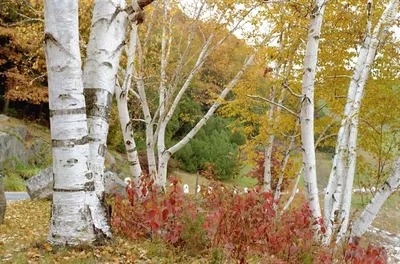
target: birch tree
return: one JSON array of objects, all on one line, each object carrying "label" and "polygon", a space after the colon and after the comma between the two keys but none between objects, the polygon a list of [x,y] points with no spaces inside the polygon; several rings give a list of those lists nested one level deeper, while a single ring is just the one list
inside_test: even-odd
[{"label": "birch tree", "polygon": [[[97,194],[102,198],[104,190],[103,181],[104,166],[107,138],[109,125],[108,122],[110,114],[111,104],[115,89],[116,77],[118,72],[121,55],[125,42],[125,37],[129,14],[129,21],[133,24],[132,28],[136,28],[136,24],[143,23],[143,8],[151,3],[154,0],[134,0],[131,5],[127,6],[125,0],[96,0],[94,6],[91,31],[86,53],[87,53],[83,79],[85,90],[85,98],[88,106],[87,111],[91,154],[90,157],[90,166],[94,173]],[[131,137],[123,141],[128,145],[128,156],[131,160],[137,157],[137,152],[131,151],[135,148],[134,141]],[[125,113],[121,115],[121,125],[125,126],[123,135],[129,137],[127,127],[129,120]],[[134,178],[137,179],[141,173],[138,170],[137,161],[131,161]],[[131,49],[134,49],[136,35],[131,41],[132,45]],[[125,109],[124,102],[119,107],[120,113]],[[122,101],[127,101],[120,97]],[[130,85],[130,81],[126,85]]]},{"label": "birch tree", "polygon": [[95,219],[99,218],[98,213],[102,210],[100,202],[96,195],[93,174],[88,166],[90,153],[83,87],[79,43],[78,20],[78,1],[57,1],[47,0],[45,6],[45,31],[46,57],[48,73],[49,99],[52,145],[54,181],[52,215],[48,240],[53,244],[60,245],[75,245],[83,243],[91,243],[105,236],[111,236],[110,230],[105,226],[97,226]]},{"label": "birch tree", "polygon": [[355,238],[361,237],[364,234],[375,218],[379,212],[384,203],[387,199],[400,185],[400,156],[395,163],[393,169],[392,175],[382,184],[366,207],[357,219],[352,225],[350,238],[353,242]]},{"label": "birch tree", "polygon": [[[199,1],[193,13],[194,15],[189,30],[186,46],[182,48],[182,42],[173,42],[173,28],[174,18],[171,14],[174,7],[169,1],[164,1],[162,11],[161,40],[160,69],[158,74],[160,80],[158,91],[158,106],[155,112],[151,111],[144,78],[144,66],[143,53],[148,43],[149,32],[152,26],[151,21],[148,22],[148,29],[143,40],[137,42],[137,65],[134,69],[133,77],[136,83],[137,92],[143,111],[143,120],[146,124],[146,149],[149,166],[149,173],[159,187],[164,188],[166,183],[167,175],[167,165],[171,156],[189,141],[214,113],[223,100],[242,75],[244,71],[252,62],[254,55],[250,56],[245,62],[243,67],[220,94],[217,100],[195,127],[174,146],[167,147],[165,138],[168,124],[173,116],[182,98],[190,86],[193,80],[202,68],[207,58],[217,49],[242,25],[244,18],[250,14],[254,7],[245,10],[223,11],[219,12],[215,24],[215,28],[208,36],[204,36],[204,42],[201,46],[199,52],[192,53],[193,46],[199,25],[199,20],[206,6],[211,10],[216,6],[221,5],[221,3],[212,4]],[[172,64],[175,68],[173,72],[169,71],[173,47],[175,43],[179,43],[179,59]],[[219,28],[228,25],[232,20],[233,25],[228,32],[224,31],[218,32]],[[190,67],[186,76],[187,64],[191,65],[191,61],[194,61],[194,65]],[[223,23],[224,19],[230,22]]]},{"label": "birch tree", "polygon": [[123,43],[125,39],[125,31],[127,23],[127,14],[124,12],[118,12],[117,8],[122,9],[126,9],[126,4],[124,0],[116,0],[112,1],[104,0],[95,0],[94,5],[91,30],[88,44],[86,50],[86,61],[83,73],[83,78],[85,98],[87,106],[87,112],[90,148],[90,167],[94,174],[96,189],[97,194],[101,197],[104,191],[103,175],[108,129],[108,123],[116,79]]},{"label": "birch tree", "polygon": [[371,11],[372,13],[372,1],[368,1],[366,6],[367,16],[366,36],[360,50],[348,91],[347,102],[345,106],[344,115],[338,135],[337,141],[337,145],[329,180],[325,195],[324,207],[325,211],[324,216],[327,227],[327,231],[325,235],[325,243],[329,243],[331,237],[335,229],[335,223],[339,223],[337,227],[339,229],[338,242],[347,231],[350,214],[351,201],[356,163],[357,137],[358,131],[358,117],[360,112],[361,102],[365,92],[364,91],[375,56],[380,42],[386,33],[385,27],[390,26],[393,22],[395,14],[398,8],[398,1],[391,0],[386,7],[374,29],[372,30]]},{"label": "birch tree", "polygon": [[308,34],[305,58],[303,71],[301,113],[300,115],[301,123],[301,134],[303,153],[304,174],[303,174],[305,186],[306,197],[313,215],[315,219],[321,217],[321,211],[319,202],[317,182],[315,153],[314,134],[314,86],[317,62],[319,41],[324,12],[327,2],[322,0],[317,0],[311,16],[310,26],[308,30]]},{"label": "birch tree", "polygon": [[[52,218],[49,236],[49,240],[52,244],[63,245],[74,245],[84,243],[92,243],[112,236],[104,205],[104,185],[103,181],[104,159],[108,126],[109,109],[114,88],[116,75],[118,68],[120,53],[123,43],[127,18],[124,1],[112,2],[99,0],[95,2],[91,36],[87,49],[87,62],[82,76],[79,46],[78,17],[78,1],[63,2],[48,0],[45,7],[45,34],[47,67],[48,71],[52,145],[53,155],[54,185],[53,195]],[[128,12],[133,16],[133,23],[140,19],[141,9],[152,1],[143,1],[140,6],[136,1],[132,10]],[[88,102],[87,111],[83,90],[83,79],[87,87],[86,98]],[[87,121],[85,110],[89,117]]]},{"label": "birch tree", "polygon": [[115,88],[119,116],[123,139],[127,154],[127,158],[129,163],[131,174],[133,178],[133,182],[137,185],[142,174],[142,170],[140,164],[139,158],[133,133],[132,128],[132,123],[129,112],[128,105],[128,95],[131,90],[131,83],[133,71],[136,47],[137,25],[132,23],[131,28],[129,36],[129,45],[127,49],[126,47],[127,64],[122,85],[117,84]]},{"label": "birch tree", "polygon": [[234,87],[245,71],[252,63],[254,59],[255,55],[251,54],[246,60],[242,68],[231,81],[224,89],[218,97],[215,103],[211,106],[207,112],[189,133],[177,143],[171,147],[163,151],[161,157],[160,155],[158,170],[158,177],[157,182],[159,186],[165,186],[166,182],[167,174],[167,168],[168,162],[171,156],[172,155],[179,150],[189,142],[196,134],[206,123],[208,119],[212,116],[225,98],[231,89]]}]

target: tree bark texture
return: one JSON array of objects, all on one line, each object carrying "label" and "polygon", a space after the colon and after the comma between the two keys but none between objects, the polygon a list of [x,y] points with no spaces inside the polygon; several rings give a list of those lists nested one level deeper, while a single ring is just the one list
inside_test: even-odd
[{"label": "tree bark texture", "polygon": [[309,28],[304,65],[302,85],[302,93],[301,112],[300,116],[301,120],[301,133],[303,153],[304,175],[303,173],[306,197],[314,218],[318,218],[321,217],[321,211],[319,202],[317,182],[314,137],[314,87],[318,54],[318,50],[321,28],[326,1],[318,0],[315,3],[315,7],[311,16],[311,20]]},{"label": "tree bark texture", "polygon": [[46,57],[48,76],[50,116],[54,179],[52,214],[48,239],[50,243],[57,245],[75,245],[95,242],[111,236],[109,226],[100,215],[103,210],[102,205],[95,192],[94,176],[88,165],[90,155],[85,103],[82,80],[81,61],[79,46],[78,15],[78,1],[66,1],[46,0],[45,5],[45,35]]}]

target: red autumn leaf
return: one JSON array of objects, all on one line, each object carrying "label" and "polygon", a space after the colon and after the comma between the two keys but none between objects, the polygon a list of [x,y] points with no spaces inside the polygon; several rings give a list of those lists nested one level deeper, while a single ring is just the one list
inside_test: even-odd
[{"label": "red autumn leaf", "polygon": [[169,210],[166,208],[165,208],[162,213],[162,218],[164,221],[168,218]]}]

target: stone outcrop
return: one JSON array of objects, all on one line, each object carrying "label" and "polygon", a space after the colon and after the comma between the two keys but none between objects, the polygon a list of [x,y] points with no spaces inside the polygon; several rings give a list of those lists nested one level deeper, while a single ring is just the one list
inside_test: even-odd
[{"label": "stone outcrop", "polygon": [[53,198],[52,197],[53,187],[53,168],[51,165],[50,167],[42,171],[38,174],[34,176],[27,180],[26,184],[26,188],[29,195],[32,200],[49,199]]},{"label": "stone outcrop", "polygon": [[[52,199],[53,187],[53,169],[51,165],[50,167],[36,175],[30,178],[26,183],[27,191],[29,195],[32,200],[48,199]],[[104,174],[105,191],[107,194],[114,195],[118,193],[125,197],[126,197],[126,193],[125,188],[126,185],[117,175],[110,171],[109,171]]]},{"label": "stone outcrop", "polygon": [[44,141],[38,138],[33,138],[25,126],[21,125],[12,125],[8,122],[9,118],[1,114],[0,121],[0,169],[6,161],[8,162],[7,167],[13,168],[17,160],[23,163],[28,163],[29,159],[34,156],[42,150],[45,143]]}]

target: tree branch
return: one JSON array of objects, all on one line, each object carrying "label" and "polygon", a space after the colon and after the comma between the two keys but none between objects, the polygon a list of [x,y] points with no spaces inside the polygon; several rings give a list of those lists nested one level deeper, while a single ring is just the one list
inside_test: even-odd
[{"label": "tree branch", "polygon": [[299,118],[299,115],[293,111],[286,107],[280,104],[263,97],[255,95],[247,95],[247,97],[257,100],[265,101],[276,106],[281,108],[281,109],[285,110],[289,113],[293,115],[297,118]]}]

